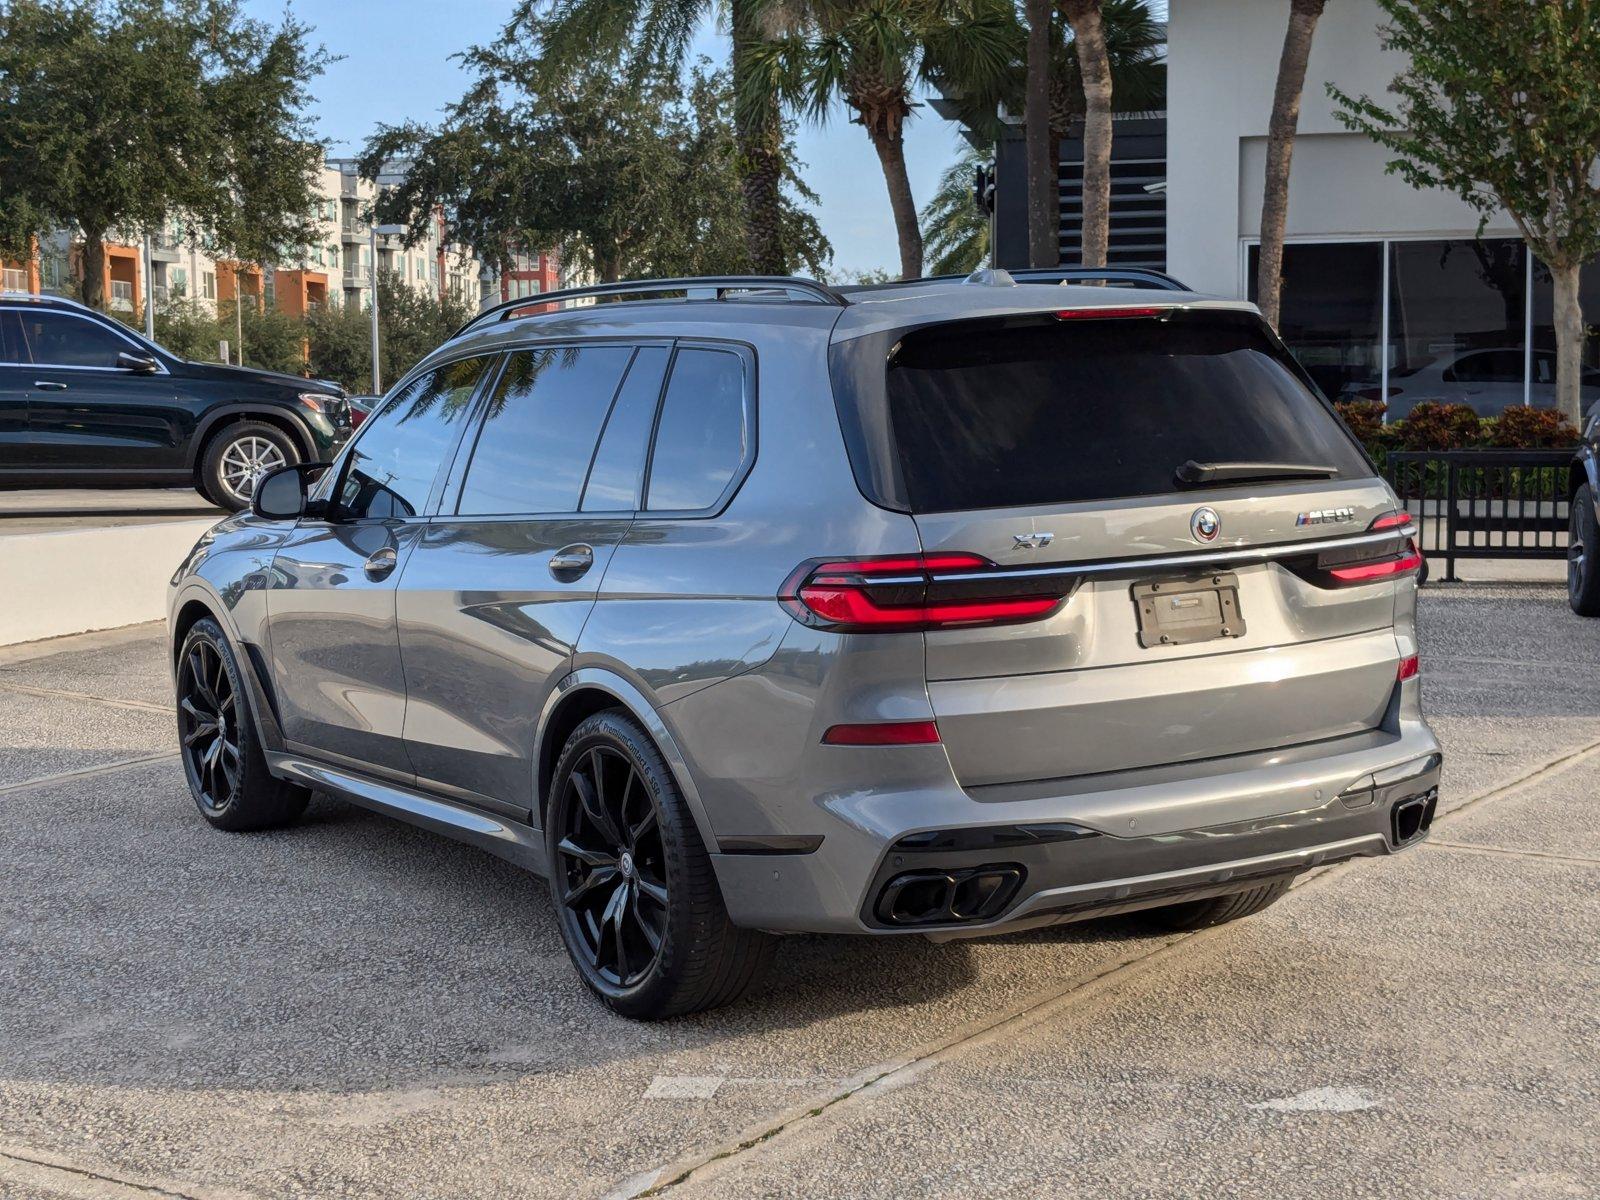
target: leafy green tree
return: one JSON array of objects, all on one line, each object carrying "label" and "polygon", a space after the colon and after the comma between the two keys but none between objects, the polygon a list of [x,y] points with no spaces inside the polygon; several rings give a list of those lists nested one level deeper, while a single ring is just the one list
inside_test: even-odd
[{"label": "leafy green tree", "polygon": [[[465,57],[479,72],[474,85],[437,130],[416,124],[381,128],[365,147],[361,171],[374,178],[386,161],[399,156],[410,163],[405,179],[380,195],[376,209],[381,220],[406,224],[415,240],[441,208],[452,239],[474,246],[486,260],[502,262],[531,247],[561,245],[568,260],[610,281],[627,276],[743,272],[757,268],[749,254],[739,188],[739,153],[727,78],[697,65],[684,85],[675,72],[659,68],[634,82],[614,64],[594,63],[547,85],[539,62],[526,57],[522,43],[503,39],[494,49],[475,48]],[[781,233],[796,262],[819,272],[831,253],[812,214],[802,206],[815,199],[792,174],[780,196]]]},{"label": "leafy green tree", "polygon": [[[730,57],[734,96],[749,98],[755,93],[747,78],[755,69],[755,51],[781,28],[785,14],[761,10],[753,0],[695,0],[520,0],[500,44],[504,51],[538,62],[544,91],[570,73],[586,70],[598,58],[626,54],[635,80],[658,70],[683,67],[692,37],[705,15],[724,17],[731,45]],[[750,268],[762,274],[782,273],[806,252],[790,240],[795,228],[787,218],[784,188],[790,169],[786,162],[784,130],[771,95],[758,104],[737,103],[733,113],[736,179],[743,202],[743,223]],[[803,12],[803,2],[792,13]]]},{"label": "leafy green tree", "polygon": [[1600,191],[1595,184],[1600,121],[1600,0],[1377,0],[1389,20],[1379,29],[1383,48],[1405,55],[1409,63],[1389,85],[1396,102],[1391,109],[1365,95],[1355,98],[1330,85],[1342,121],[1395,153],[1387,168],[1418,188],[1442,187],[1457,194],[1481,214],[1480,228],[1501,209],[1510,214],[1525,240],[1550,269],[1554,281],[1558,406],[1569,420],[1580,423],[1580,370],[1585,330],[1579,298],[1580,269],[1600,252]]},{"label": "leafy green tree", "polygon": [[322,154],[306,111],[308,86],[330,60],[324,49],[309,44],[310,29],[287,15],[276,28],[246,17],[238,0],[20,0],[0,6],[0,241],[11,255],[22,252],[30,235],[61,227],[81,230],[84,252],[83,299],[96,307],[104,306],[103,247],[112,230],[151,230],[173,213],[184,213],[211,232],[219,251],[250,261],[271,261],[281,248],[305,244]]},{"label": "leafy green tree", "polygon": [[[453,296],[441,297],[415,289],[388,271],[378,273],[380,362],[385,386],[391,385],[426,355],[438,347],[473,315],[474,309]],[[308,313],[298,327],[307,349],[306,365],[314,377],[336,381],[354,393],[365,394],[371,387],[371,307],[359,304],[324,305]]]},{"label": "leafy green tree", "polygon": [[[752,92],[735,103],[755,109],[772,98],[822,122],[836,102],[843,104],[865,131],[879,158],[896,227],[902,279],[914,279],[922,274],[923,244],[905,160],[903,126],[912,114],[917,86],[937,81],[974,94],[996,94],[1010,75],[1020,45],[1010,0],[813,0],[806,30],[770,39],[752,52],[754,67],[744,78]],[[789,0],[753,0],[765,10],[786,7]]]},{"label": "leafy green tree", "polygon": [[936,193],[920,214],[925,246],[932,259],[930,274],[965,274],[980,267],[989,258],[990,218],[979,206],[975,194],[976,172],[986,161],[977,149],[969,147],[942,173]]},{"label": "leafy green tree", "polygon": [[371,387],[370,319],[368,312],[360,304],[328,305],[312,310],[305,318],[309,368],[314,377],[338,382],[353,394],[366,394]]}]

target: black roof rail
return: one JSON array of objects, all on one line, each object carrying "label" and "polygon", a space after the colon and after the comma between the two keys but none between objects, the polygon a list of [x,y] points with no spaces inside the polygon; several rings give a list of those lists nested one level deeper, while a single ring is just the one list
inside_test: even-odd
[{"label": "black roof rail", "polygon": [[601,299],[609,297],[648,297],[681,291],[687,300],[726,300],[733,293],[781,293],[785,300],[843,306],[849,303],[843,295],[819,281],[795,276],[729,275],[620,281],[539,293],[499,303],[480,312],[451,336],[458,337],[481,325],[510,319],[516,311],[546,304],[556,304],[583,299]]},{"label": "black roof rail", "polygon": [[[1092,281],[1097,280],[1144,284],[1156,290],[1189,291],[1188,287],[1166,273],[1143,267],[1110,265],[1102,268],[1067,267],[1041,268],[1011,268],[1003,272],[1017,283],[1069,283],[1079,280]],[[895,280],[879,283],[842,286],[838,291],[847,294],[884,288],[908,287],[932,283],[961,283],[973,278],[966,274],[943,274],[904,280]]]}]

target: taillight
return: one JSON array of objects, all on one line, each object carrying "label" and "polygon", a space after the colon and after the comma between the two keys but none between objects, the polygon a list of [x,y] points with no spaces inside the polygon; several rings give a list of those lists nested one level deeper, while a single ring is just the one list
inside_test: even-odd
[{"label": "taillight", "polygon": [[1420,670],[1419,657],[1415,654],[1402,659],[1398,665],[1397,676],[1397,681],[1404,681],[1417,676]]},{"label": "taillight", "polygon": [[1056,311],[1054,315],[1058,320],[1103,319],[1119,319],[1161,316],[1170,312],[1169,308],[1154,306],[1146,307],[1120,307],[1073,309]]},{"label": "taillight", "polygon": [[1369,532],[1393,531],[1394,537],[1365,545],[1344,547],[1326,551],[1291,567],[1305,579],[1322,587],[1353,586],[1406,576],[1420,570],[1423,559],[1414,539],[1416,529],[1410,514],[1403,512],[1390,512],[1375,518],[1368,527]]},{"label": "taillight", "polygon": [[823,734],[823,744],[853,746],[894,746],[932,744],[941,741],[936,722],[928,720],[841,724],[832,726]]},{"label": "taillight", "polygon": [[1056,610],[1072,584],[1056,580],[1019,579],[999,572],[992,560],[964,552],[813,561],[801,565],[786,582],[778,597],[790,613],[807,625],[847,632],[891,632],[993,625],[1038,619]]}]

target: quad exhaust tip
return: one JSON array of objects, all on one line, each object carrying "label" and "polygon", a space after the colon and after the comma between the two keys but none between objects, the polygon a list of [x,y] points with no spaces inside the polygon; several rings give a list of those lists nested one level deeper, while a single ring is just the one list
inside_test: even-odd
[{"label": "quad exhaust tip", "polygon": [[1435,815],[1438,796],[1438,788],[1432,788],[1428,792],[1398,800],[1391,809],[1391,834],[1393,843],[1397,848],[1408,844],[1426,835],[1430,828]]},{"label": "quad exhaust tip", "polygon": [[987,864],[969,868],[915,871],[898,875],[886,885],[876,905],[876,916],[887,925],[902,926],[968,923],[993,919],[1003,911],[1019,891],[1025,872],[1019,864]]}]

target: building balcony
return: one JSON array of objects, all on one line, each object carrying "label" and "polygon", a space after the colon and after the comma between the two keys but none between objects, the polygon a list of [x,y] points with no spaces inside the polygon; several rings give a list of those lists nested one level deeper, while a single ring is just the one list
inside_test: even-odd
[{"label": "building balcony", "polygon": [[3,273],[3,278],[0,278],[0,291],[25,292],[29,290],[29,271],[25,268],[4,268]]},{"label": "building balcony", "polygon": [[361,266],[357,267],[347,267],[344,272],[343,283],[345,288],[361,288],[370,287],[372,282],[372,272],[370,267]]}]

